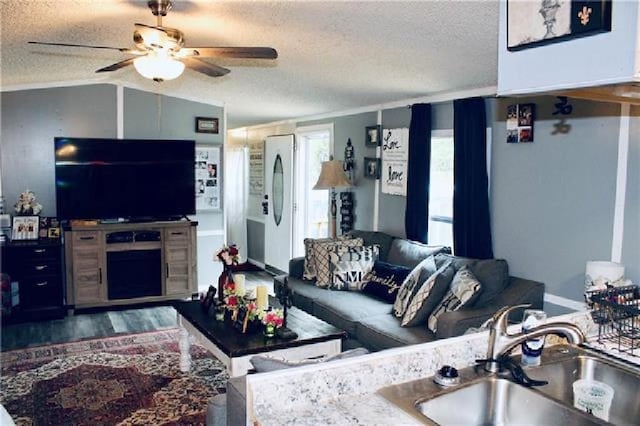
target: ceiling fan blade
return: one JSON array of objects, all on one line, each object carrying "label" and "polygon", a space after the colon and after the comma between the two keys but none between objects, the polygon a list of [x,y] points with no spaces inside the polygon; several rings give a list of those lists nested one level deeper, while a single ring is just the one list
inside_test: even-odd
[{"label": "ceiling fan blade", "polygon": [[97,49],[116,50],[124,53],[137,54],[142,53],[137,50],[133,50],[128,48],[124,48],[105,46],[92,45],[74,44],[64,43],[46,42],[28,41],[28,44],[45,45],[52,46],[75,47],[88,48]]},{"label": "ceiling fan blade", "polygon": [[183,58],[183,61],[187,67],[212,77],[218,77],[223,76],[229,73],[230,71],[229,69],[205,62],[199,59],[191,57]]},{"label": "ceiling fan blade", "polygon": [[184,57],[194,56],[201,57],[211,57],[234,58],[263,59],[275,59],[279,56],[275,49],[268,47],[191,47],[181,49],[177,56]]},{"label": "ceiling fan blade", "polygon": [[96,73],[107,72],[115,71],[132,64],[135,58],[129,58],[127,59],[119,62],[97,70]]},{"label": "ceiling fan blade", "polygon": [[167,32],[164,27],[157,26],[153,26],[145,24],[139,23],[135,23],[134,25],[137,29],[142,30],[144,31],[145,29],[154,30],[160,31],[165,33]]}]

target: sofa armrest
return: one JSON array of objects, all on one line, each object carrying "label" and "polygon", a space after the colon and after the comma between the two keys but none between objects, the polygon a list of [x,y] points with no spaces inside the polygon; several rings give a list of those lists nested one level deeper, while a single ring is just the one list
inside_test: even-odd
[{"label": "sofa armrest", "polygon": [[304,263],[305,257],[298,257],[290,259],[289,264],[289,277],[295,278],[302,279],[304,271]]},{"label": "sofa armrest", "polygon": [[[435,336],[439,339],[461,335],[470,327],[478,327],[491,317],[496,311],[505,306],[512,306],[520,304],[531,304],[531,309],[542,309],[544,296],[544,284],[536,281],[515,277],[510,277],[508,286],[497,296],[488,303],[481,307],[464,308],[454,312],[444,312],[438,321],[438,328]],[[518,309],[510,315],[510,321],[517,322],[521,321],[523,309]]]}]

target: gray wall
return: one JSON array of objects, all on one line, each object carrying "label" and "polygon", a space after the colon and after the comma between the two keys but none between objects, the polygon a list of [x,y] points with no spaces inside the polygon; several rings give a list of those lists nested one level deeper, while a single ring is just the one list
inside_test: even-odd
[{"label": "gray wall", "polygon": [[22,191],[29,189],[34,191],[38,200],[43,205],[42,216],[55,216],[56,211],[55,198],[55,177],[53,139],[58,136],[81,137],[98,137],[111,138],[116,137],[116,88],[111,85],[91,85],[65,88],[54,88],[1,93],[1,112],[2,116],[1,131],[0,161],[2,178],[2,193],[5,198],[5,206],[8,212],[13,213],[13,205]]},{"label": "gray wall", "polygon": [[[551,134],[559,117],[553,115],[555,97],[498,99],[493,130],[491,189],[491,210],[494,251],[495,257],[507,259],[511,274],[544,282],[549,293],[580,301],[584,285],[585,264],[589,260],[609,260],[611,252],[617,166],[617,153],[620,106],[613,104],[572,100],[573,112],[566,121],[572,126],[569,134]],[[518,102],[536,102],[536,116],[533,143],[506,144],[506,106]]]},{"label": "gray wall", "polygon": [[631,111],[630,135],[629,148],[629,159],[627,173],[627,190],[626,195],[624,233],[622,262],[626,268],[626,276],[634,281],[635,284],[640,284],[640,106],[635,106]]},{"label": "gray wall", "polygon": [[[43,207],[42,216],[55,216],[55,198],[53,138],[57,136],[115,138],[117,134],[117,86],[105,84],[84,86],[29,90],[2,93],[2,143],[0,147],[0,160],[2,180],[2,191],[7,207],[11,209],[20,192],[28,188],[33,190]],[[218,135],[195,133],[195,116],[218,117],[223,127],[223,108],[130,89],[124,89],[124,138],[137,138],[195,139],[198,144],[222,145],[225,130],[222,126]],[[223,216],[222,210],[214,212],[198,212],[192,219],[198,220],[198,278],[200,287],[214,282],[221,269],[219,264],[212,262],[212,255],[222,244],[224,239]]]}]

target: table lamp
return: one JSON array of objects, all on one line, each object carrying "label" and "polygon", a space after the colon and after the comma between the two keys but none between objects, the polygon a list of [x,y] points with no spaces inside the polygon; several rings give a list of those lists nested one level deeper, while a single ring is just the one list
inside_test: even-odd
[{"label": "table lamp", "polygon": [[331,160],[322,162],[320,175],[313,189],[318,190],[331,189],[330,220],[330,236],[335,239],[336,237],[336,219],[337,209],[335,188],[340,188],[351,187],[352,185],[345,173],[343,169],[342,161],[336,160]]}]

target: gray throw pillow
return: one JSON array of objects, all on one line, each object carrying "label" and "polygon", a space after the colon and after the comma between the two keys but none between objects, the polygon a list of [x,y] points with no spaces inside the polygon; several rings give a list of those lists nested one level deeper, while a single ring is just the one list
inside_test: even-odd
[{"label": "gray throw pillow", "polygon": [[455,271],[451,263],[447,263],[440,268],[426,280],[412,298],[402,318],[401,323],[401,327],[410,327],[425,323],[430,314],[442,299],[451,284]]},{"label": "gray throw pillow", "polygon": [[306,365],[312,365],[342,359],[368,354],[370,352],[365,348],[356,348],[332,356],[315,359],[310,359],[298,361],[290,361],[266,355],[256,355],[249,360],[253,367],[258,373],[290,368]]},{"label": "gray throw pillow", "polygon": [[397,318],[401,318],[404,314],[408,307],[411,299],[415,293],[419,290],[421,284],[437,270],[434,258],[433,256],[429,256],[417,265],[404,280],[399,290],[393,306],[393,313]]},{"label": "gray throw pillow", "polygon": [[435,333],[437,330],[438,319],[443,313],[456,311],[467,305],[471,305],[478,296],[482,288],[481,282],[476,278],[471,270],[468,266],[464,266],[454,276],[449,290],[439,303],[435,308],[429,317],[427,325],[430,330]]}]

